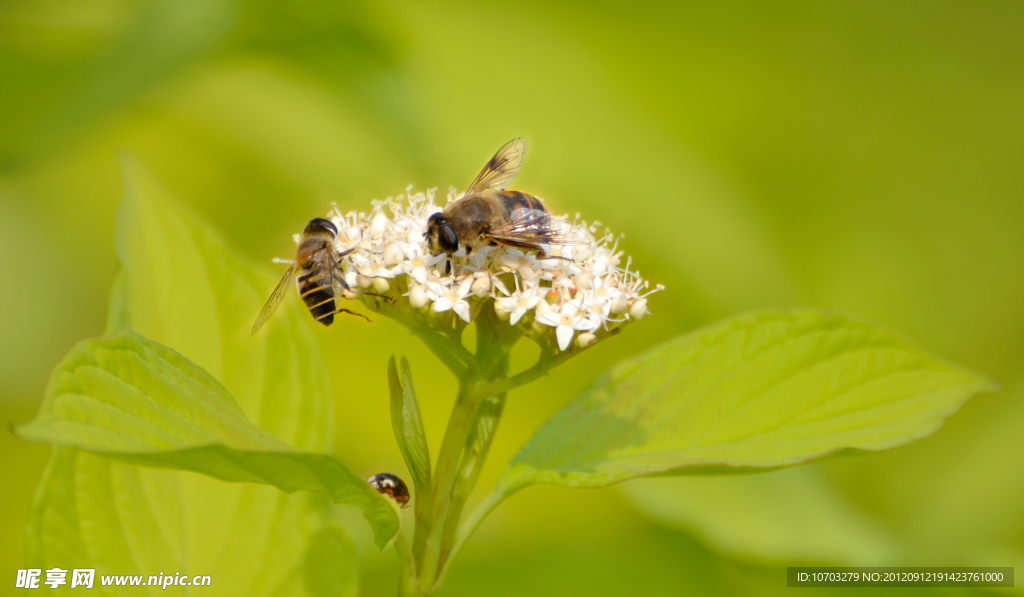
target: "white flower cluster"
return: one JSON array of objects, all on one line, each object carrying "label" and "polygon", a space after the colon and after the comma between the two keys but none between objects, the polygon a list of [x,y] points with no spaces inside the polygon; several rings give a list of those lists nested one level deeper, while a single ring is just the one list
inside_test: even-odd
[{"label": "white flower cluster", "polygon": [[[414,194],[410,186],[406,195],[375,202],[371,211],[342,214],[334,207],[328,215],[340,231],[335,244],[338,251],[356,248],[344,258],[347,284],[396,298],[405,297],[412,308],[441,313],[451,310],[467,324],[483,301],[492,301],[497,316],[513,325],[532,325],[535,330],[553,329],[560,349],[567,350],[574,337],[583,348],[596,342],[600,332],[632,319],[641,319],[648,311],[646,296],[664,287],[648,290],[648,283],[624,261],[616,238],[607,231],[596,237],[599,224],[573,223],[571,234],[581,243],[546,247],[548,254],[563,257],[554,259],[505,247],[489,247],[465,256],[463,247],[454,255],[450,273],[446,273],[446,255],[431,256],[424,236],[429,216],[443,209],[434,202],[436,188]],[[452,188],[447,195],[449,203],[461,197]]]}]

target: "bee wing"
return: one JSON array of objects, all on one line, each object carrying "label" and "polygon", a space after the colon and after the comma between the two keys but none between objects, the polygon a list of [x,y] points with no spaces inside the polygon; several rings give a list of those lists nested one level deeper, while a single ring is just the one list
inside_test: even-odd
[{"label": "bee wing", "polygon": [[589,244],[588,240],[577,239],[572,234],[572,226],[563,220],[552,216],[548,213],[540,210],[522,209],[514,211],[508,222],[502,225],[490,228],[484,235],[501,244],[520,245],[537,245],[541,244],[562,245],[580,245]]},{"label": "bee wing", "polygon": [[252,328],[252,334],[254,334],[260,329],[279,306],[288,290],[295,273],[295,266],[293,263],[288,269],[272,293],[256,320]]},{"label": "bee wing", "polygon": [[510,141],[500,148],[497,152],[488,162],[464,194],[468,195],[487,190],[503,190],[509,186],[518,175],[523,163],[527,147],[527,141],[523,136]]}]

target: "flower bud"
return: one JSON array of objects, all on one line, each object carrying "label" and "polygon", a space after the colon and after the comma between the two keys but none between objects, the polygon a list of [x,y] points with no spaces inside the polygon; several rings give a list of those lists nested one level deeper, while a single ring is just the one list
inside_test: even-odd
[{"label": "flower bud", "polygon": [[364,275],[360,274],[357,277],[357,282],[360,287],[364,289],[369,289],[373,282],[373,279]]},{"label": "flower bud", "polygon": [[383,250],[383,261],[385,266],[393,266],[401,263],[404,258],[402,251],[396,243],[393,242],[386,244]]},{"label": "flower bud", "polygon": [[582,262],[587,260],[595,254],[595,245],[591,243],[575,253],[573,256],[574,260],[578,262]]},{"label": "flower bud", "polygon": [[610,312],[617,315],[620,315],[624,313],[628,310],[629,306],[627,298],[621,294],[612,301],[610,308]]},{"label": "flower bud", "polygon": [[500,301],[494,300],[494,309],[496,314],[498,318],[504,321],[510,319],[510,312]]},{"label": "flower bud", "polygon": [[590,276],[586,272],[582,272],[572,277],[573,283],[576,289],[583,290],[590,290],[592,287],[592,282]]},{"label": "flower bud", "polygon": [[383,293],[387,292],[391,288],[387,279],[382,277],[374,278],[373,279],[372,285],[374,290],[379,293]]},{"label": "flower bud", "polygon": [[490,292],[491,286],[491,282],[489,276],[482,276],[473,281],[471,288],[471,292],[476,296],[481,298],[485,296]]},{"label": "flower bud", "polygon": [[630,306],[629,311],[630,316],[635,319],[638,320],[642,319],[647,312],[647,300],[642,298],[636,301]]},{"label": "flower bud", "polygon": [[546,301],[541,301],[537,303],[535,311],[537,316],[543,315],[550,312],[552,310],[550,305]]},{"label": "flower bud", "polygon": [[597,339],[595,335],[591,333],[587,332],[583,332],[578,335],[576,340],[578,345],[582,348],[588,347],[596,343]]},{"label": "flower bud", "polygon": [[380,236],[386,229],[388,222],[388,217],[381,212],[377,212],[373,217],[367,231],[370,236]]},{"label": "flower bud", "polygon": [[425,307],[430,302],[427,294],[422,285],[415,285],[410,289],[409,298],[410,305],[414,308],[419,309]]},{"label": "flower bud", "polygon": [[536,279],[537,275],[533,268],[528,265],[523,265],[518,270],[520,275],[523,280],[527,281],[531,281]]}]

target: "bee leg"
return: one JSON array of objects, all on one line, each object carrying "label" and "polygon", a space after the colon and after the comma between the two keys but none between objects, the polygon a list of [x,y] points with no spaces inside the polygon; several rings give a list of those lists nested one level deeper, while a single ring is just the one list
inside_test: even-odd
[{"label": "bee leg", "polygon": [[390,301],[393,301],[392,297],[371,292],[359,289],[361,290],[353,290],[352,292],[359,294],[363,294],[380,298]]},{"label": "bee leg", "polygon": [[562,256],[550,255],[541,251],[541,255],[537,258],[542,260],[549,259],[554,259],[568,261],[575,261],[571,258]]},{"label": "bee leg", "polygon": [[452,268],[452,263],[450,257],[446,259],[445,274],[447,275],[451,274]]},{"label": "bee leg", "polygon": [[372,321],[367,317],[359,313],[342,308],[340,308],[335,311],[335,313],[344,313],[352,315],[361,317],[365,319],[369,322]]}]

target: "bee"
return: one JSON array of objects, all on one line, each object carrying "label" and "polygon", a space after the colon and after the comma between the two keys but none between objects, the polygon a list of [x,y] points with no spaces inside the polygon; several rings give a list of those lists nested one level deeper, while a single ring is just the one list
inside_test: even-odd
[{"label": "bee", "polygon": [[370,477],[367,481],[370,485],[380,493],[391,498],[403,508],[406,508],[411,498],[409,491],[405,483],[396,475],[389,473],[383,473]]},{"label": "bee", "polygon": [[[326,326],[332,324],[336,313],[345,313],[369,319],[363,315],[337,306],[335,296],[353,291],[345,281],[341,258],[352,252],[354,248],[339,252],[333,246],[338,233],[337,227],[329,219],[315,218],[307,224],[300,239],[294,260],[273,292],[254,323],[252,330],[253,335],[262,327],[281,303],[293,278],[297,276],[297,288],[300,296],[315,319]],[[355,292],[377,296],[382,296],[360,290]]]},{"label": "bee", "polygon": [[480,247],[500,245],[525,250],[546,251],[542,245],[569,245],[582,243],[568,236],[569,228],[567,223],[552,216],[540,199],[519,191],[505,190],[519,174],[527,147],[526,138],[516,138],[502,146],[488,162],[461,198],[449,204],[443,211],[430,216],[425,234],[432,255],[446,254],[449,259],[461,246],[465,246],[467,255]]}]

